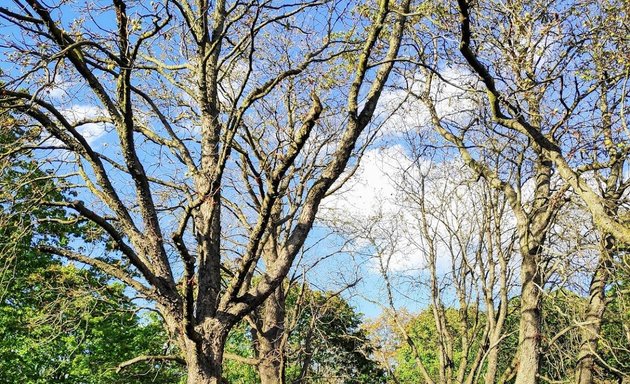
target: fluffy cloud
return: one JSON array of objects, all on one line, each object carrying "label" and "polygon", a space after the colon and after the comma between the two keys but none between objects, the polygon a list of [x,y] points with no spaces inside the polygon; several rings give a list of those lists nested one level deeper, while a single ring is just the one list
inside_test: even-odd
[{"label": "fluffy cloud", "polygon": [[[100,118],[105,116],[105,112],[100,108],[94,106],[82,105],[74,105],[70,107],[60,110],[64,117],[72,124],[88,119]],[[106,134],[108,125],[107,123],[86,123],[77,127],[77,132],[82,135],[89,144],[92,145],[98,140]],[[66,159],[69,153],[64,150],[52,152],[49,156],[59,159]],[[54,146],[64,146],[62,142],[56,138],[50,137],[43,144]]]},{"label": "fluffy cloud", "polygon": [[420,249],[408,235],[411,230],[410,225],[414,220],[412,210],[407,209],[401,195],[400,187],[406,176],[404,170],[414,169],[414,163],[405,153],[401,145],[386,148],[370,150],[366,152],[356,173],[339,192],[324,201],[320,211],[320,218],[329,225],[338,228],[354,238],[356,251],[373,253],[375,257],[372,262],[373,269],[384,268],[388,271],[395,272],[417,270],[424,266]]},{"label": "fluffy cloud", "polygon": [[[419,76],[408,80],[404,89],[391,90],[383,93],[379,105],[378,115],[385,119],[382,128],[383,135],[398,135],[409,132],[424,130],[429,124],[431,119],[428,111],[422,102],[409,93],[409,89],[417,95],[427,87],[424,77]],[[465,124],[470,118],[469,111],[477,108],[477,104],[471,96],[469,90],[477,83],[477,78],[469,73],[457,68],[444,69],[441,74],[442,78],[434,78],[431,87],[431,92],[438,115],[444,119],[459,124]]]},{"label": "fluffy cloud", "polygon": [[400,210],[396,203],[397,186],[401,181],[398,169],[411,166],[412,162],[405,154],[401,145],[386,148],[369,150],[364,154],[359,167],[355,174],[339,192],[325,200],[321,210],[325,212],[326,217],[330,218],[352,212],[357,218],[368,219],[384,214],[390,215]]},{"label": "fluffy cloud", "polygon": [[[479,242],[476,230],[480,224],[482,186],[473,181],[469,171],[460,160],[433,162],[427,159],[411,159],[401,144],[389,147],[366,152],[357,171],[340,192],[326,199],[322,205],[320,218],[326,225],[337,228],[346,236],[354,239],[354,252],[371,257],[371,268],[376,272],[399,273],[414,273],[426,269],[431,249],[435,253],[438,273],[445,273],[451,269],[452,258],[471,257]],[[426,220],[433,245],[429,243],[423,233],[422,208],[426,211]],[[458,233],[459,239],[453,239],[454,231]],[[462,245],[453,240],[463,240]],[[506,218],[508,226],[511,219]]]},{"label": "fluffy cloud", "polygon": [[[100,107],[85,105],[74,105],[71,107],[61,111],[70,123],[74,124],[83,120],[101,118],[105,116],[104,112]],[[91,144],[103,136],[106,133],[107,123],[86,123],[77,128],[77,131]]]}]

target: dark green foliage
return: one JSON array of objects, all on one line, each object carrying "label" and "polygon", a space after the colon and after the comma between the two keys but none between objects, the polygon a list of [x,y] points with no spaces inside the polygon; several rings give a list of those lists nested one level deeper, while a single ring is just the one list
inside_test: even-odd
[{"label": "dark green foliage", "polygon": [[600,364],[600,371],[608,377],[617,379],[621,377],[621,373],[625,373],[630,372],[630,282],[628,278],[628,272],[630,272],[627,268],[621,268],[620,278],[613,286],[608,293],[610,301],[607,307],[602,326],[602,338],[604,341],[600,349],[600,354],[605,364]]},{"label": "dark green foliage", "polygon": [[297,289],[290,293],[288,302],[294,305],[299,301],[302,308],[296,326],[291,335],[290,342],[290,366],[287,374],[289,382],[297,376],[306,358],[310,353],[311,359],[307,376],[309,383],[329,383],[331,378],[336,378],[334,382],[351,384],[384,382],[384,373],[371,358],[373,351],[369,342],[367,332],[361,327],[362,323],[361,315],[356,312],[343,298],[330,292],[311,291],[308,287],[304,287],[304,293],[300,294]]},{"label": "dark green foliage", "polygon": [[[229,336],[226,346],[226,352],[234,354],[241,357],[254,358],[253,344],[249,328],[244,321],[233,328]],[[259,383],[258,374],[255,366],[239,362],[229,359],[224,359],[223,368],[223,376],[229,383],[238,384],[254,384]]]},{"label": "dark green foliage", "polygon": [[[384,372],[371,357],[373,351],[369,342],[367,332],[363,329],[361,316],[341,297],[330,292],[313,291],[306,286],[291,289],[287,297],[287,322],[289,334],[286,368],[286,383],[293,383],[304,373],[302,383],[339,383],[350,384],[373,383],[385,383]],[[242,323],[231,332],[226,350],[244,357],[254,357],[253,343],[249,327],[246,323]],[[231,383],[255,383],[259,380],[254,366],[228,360],[224,364],[224,377]]]}]

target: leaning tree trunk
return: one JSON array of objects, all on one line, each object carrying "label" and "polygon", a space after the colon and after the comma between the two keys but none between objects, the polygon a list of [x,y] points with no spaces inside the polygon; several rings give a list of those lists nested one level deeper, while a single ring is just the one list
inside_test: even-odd
[{"label": "leaning tree trunk", "polygon": [[592,384],[598,343],[600,335],[601,325],[602,320],[606,307],[605,289],[609,278],[611,263],[610,253],[615,245],[612,236],[607,236],[603,241],[600,258],[598,263],[590,285],[590,296],[587,309],[586,324],[582,330],[582,342],[578,356],[578,360],[576,370],[576,384]]},{"label": "leaning tree trunk", "polygon": [[261,384],[283,384],[285,381],[285,352],[283,340],[284,336],[285,308],[285,298],[283,287],[279,286],[267,300],[263,306],[259,330],[256,333],[256,337],[258,356],[259,361],[258,368]]},{"label": "leaning tree trunk", "polygon": [[521,283],[522,283],[520,319],[519,330],[519,361],[515,384],[536,384],[539,369],[540,353],[541,315],[540,307],[541,303],[542,277],[539,268],[539,264],[541,247],[538,245],[526,247],[525,252],[522,252],[523,258],[521,266]]}]

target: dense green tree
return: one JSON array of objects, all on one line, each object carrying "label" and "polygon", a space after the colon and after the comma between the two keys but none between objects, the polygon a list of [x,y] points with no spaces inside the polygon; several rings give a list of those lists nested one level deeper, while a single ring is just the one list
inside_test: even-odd
[{"label": "dense green tree", "polygon": [[[361,315],[355,311],[349,303],[338,295],[331,292],[312,291],[306,286],[301,305],[302,309],[295,328],[291,334],[290,347],[293,352],[288,372],[289,382],[327,383],[331,382],[344,383],[378,383],[383,381],[383,373],[371,358],[373,351],[366,332],[362,327]],[[294,300],[298,301],[300,296],[296,296]],[[303,377],[304,381],[298,381]],[[335,381],[330,380],[335,377]]]},{"label": "dense green tree", "polygon": [[610,301],[604,319],[602,326],[602,334],[600,338],[600,349],[599,354],[602,359],[597,361],[598,371],[611,378],[622,379],[630,371],[630,301],[629,297],[630,289],[630,285],[626,270],[626,276],[613,287],[609,292]]},{"label": "dense green tree", "polygon": [[72,241],[88,243],[96,240],[98,233],[90,226],[77,221],[74,226],[62,226],[58,223],[74,220],[63,209],[40,205],[47,198],[63,199],[56,185],[61,182],[42,169],[37,159],[25,155],[17,156],[13,150],[22,144],[17,122],[7,115],[2,114],[0,137],[0,383],[175,383],[181,376],[181,372],[170,365],[144,363],[117,371],[117,365],[140,355],[163,354],[168,345],[160,320],[155,315],[144,312],[126,296],[123,284],[113,283],[100,273],[72,264],[65,264],[47,254],[38,251],[37,243],[42,240],[64,245]]},{"label": "dense green tree", "polygon": [[235,355],[245,358],[240,361],[232,359],[225,360],[223,368],[224,370],[223,377],[227,382],[237,384],[252,384],[259,383],[258,373],[255,364],[251,364],[245,363],[246,359],[255,359],[255,352],[253,346],[251,331],[246,322],[241,322],[233,329],[229,336],[226,346],[226,353]]},{"label": "dense green tree", "polygon": [[[395,334],[386,337],[397,340],[392,352],[389,356],[391,367],[390,376],[395,377],[395,382],[402,384],[407,383],[416,383],[421,375],[417,359],[420,359],[428,374],[435,382],[439,382],[441,362],[439,352],[439,335],[436,325],[433,308],[429,307],[414,315],[410,314],[403,310],[398,314],[399,320],[403,322],[406,335],[410,337],[413,345],[417,347],[415,352],[411,343],[405,341],[405,337],[393,322],[386,317],[374,322],[379,332],[383,332],[385,327]],[[459,310],[452,308],[444,308],[445,327],[447,328],[452,340],[454,360],[446,363],[456,370],[462,363],[462,335],[472,329],[473,324],[467,329],[462,329]],[[473,341],[469,355],[476,355],[482,341],[480,333],[477,339]],[[473,363],[470,359],[466,359],[468,371]],[[479,313],[483,322],[483,313]],[[379,340],[380,344],[386,340]]]},{"label": "dense green tree", "polygon": [[[341,383],[348,384],[371,383],[380,383],[385,381],[384,372],[372,358],[373,353],[366,330],[362,326],[362,318],[347,301],[335,293],[327,291],[317,291],[305,286],[291,288],[287,297],[287,342],[285,346],[286,383]],[[247,359],[256,359],[255,335],[248,323],[241,323],[239,327],[235,328],[228,339],[227,350]],[[224,376],[229,383],[259,383],[255,368],[246,362],[228,359],[224,367]]]},{"label": "dense green tree", "polygon": [[[543,295],[543,308],[546,314],[542,320],[540,378],[546,382],[570,382],[574,379],[576,366],[581,344],[581,329],[586,323],[584,308],[588,305],[588,298],[566,289],[557,289]],[[374,322],[370,336],[380,343],[393,341],[392,345],[380,345],[375,355],[381,356],[380,363],[389,367],[389,382],[402,384],[409,383],[416,383],[421,375],[417,360],[419,358],[431,377],[438,382],[439,359],[438,348],[438,334],[431,308],[427,308],[416,314],[410,314],[401,310],[401,317],[407,334],[418,348],[418,357],[398,329],[386,315]],[[616,383],[626,377],[629,370],[630,353],[628,338],[628,328],[630,313],[626,294],[623,293],[624,282],[622,278],[618,286],[608,291],[609,307],[603,318],[603,329],[600,341],[601,349],[594,374],[594,383]],[[497,383],[513,383],[515,379],[518,345],[519,309],[521,299],[517,296],[510,299],[505,328],[505,335],[499,346],[498,374]],[[462,330],[458,325],[458,310],[454,308],[445,308],[447,327],[452,335],[455,360],[450,363],[457,368],[461,357],[461,345],[458,340]],[[477,376],[478,382],[483,382],[486,368],[484,365]],[[483,345],[480,334],[475,344],[475,349],[488,347]],[[378,333],[385,334],[387,340],[378,337]],[[480,318],[485,322],[485,313],[480,313]]]}]

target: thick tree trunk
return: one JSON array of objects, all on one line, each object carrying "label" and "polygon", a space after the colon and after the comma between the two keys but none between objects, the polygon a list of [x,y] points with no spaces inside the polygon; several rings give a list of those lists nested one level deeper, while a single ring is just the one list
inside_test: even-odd
[{"label": "thick tree trunk", "polygon": [[204,364],[206,361],[199,361],[198,364],[189,364],[187,372],[187,384],[219,384],[223,383],[221,378],[222,370],[220,367],[220,363],[218,366],[213,363]]},{"label": "thick tree trunk", "polygon": [[283,340],[284,336],[285,308],[285,298],[283,287],[279,286],[267,300],[263,306],[260,326],[260,330],[256,333],[258,346],[257,346],[259,362],[258,368],[261,384],[283,384],[285,381],[285,352]]},{"label": "thick tree trunk", "polygon": [[277,384],[284,383],[284,373],[283,364],[277,359],[273,358],[271,359],[264,359],[259,365],[258,370],[260,378],[261,384]]},{"label": "thick tree trunk", "polygon": [[595,365],[595,361],[602,320],[606,307],[605,289],[609,278],[610,262],[610,252],[614,245],[613,239],[609,236],[603,241],[600,258],[590,285],[590,295],[586,318],[586,324],[582,330],[582,342],[578,358],[576,370],[576,384],[593,384],[593,372]]},{"label": "thick tree trunk", "polygon": [[523,256],[521,267],[521,281],[522,285],[521,302],[521,315],[519,327],[519,362],[515,384],[536,384],[540,357],[541,300],[542,278],[539,270],[540,250],[541,246],[529,247],[528,252],[522,252]]},{"label": "thick tree trunk", "polygon": [[204,335],[201,339],[196,342],[189,340],[186,343],[187,381],[187,384],[220,384],[225,383],[222,378],[222,371],[223,355],[227,336],[227,332],[220,330],[211,330]]}]

